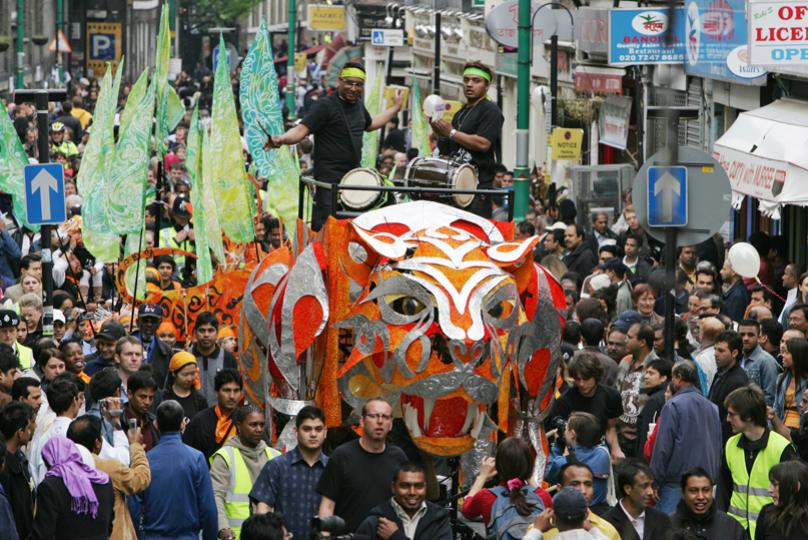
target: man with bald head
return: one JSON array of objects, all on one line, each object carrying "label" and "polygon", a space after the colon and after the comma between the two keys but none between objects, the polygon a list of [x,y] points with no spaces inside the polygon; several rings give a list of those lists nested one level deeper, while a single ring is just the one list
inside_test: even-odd
[{"label": "man with bald head", "polygon": [[770,308],[766,306],[759,305],[750,307],[747,317],[748,319],[755,320],[759,322],[769,319],[773,319],[773,314]]}]

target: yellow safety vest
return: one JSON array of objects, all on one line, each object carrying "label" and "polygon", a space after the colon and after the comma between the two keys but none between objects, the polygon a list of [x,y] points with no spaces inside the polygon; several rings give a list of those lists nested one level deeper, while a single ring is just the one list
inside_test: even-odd
[{"label": "yellow safety vest", "polygon": [[[240,540],[240,530],[243,523],[250,515],[249,494],[254,483],[250,478],[249,471],[239,449],[232,446],[224,446],[215,452],[210,459],[211,465],[216,455],[223,457],[230,471],[230,479],[228,491],[224,504],[225,512],[229,523],[229,527],[236,536],[236,540]],[[281,453],[273,448],[266,447],[265,452],[269,461],[281,455]]]},{"label": "yellow safety vest", "polygon": [[756,522],[761,509],[766,505],[772,503],[772,499],[768,492],[770,468],[779,463],[784,450],[790,443],[782,436],[772,431],[770,431],[767,446],[758,453],[753,464],[751,475],[748,473],[743,449],[737,446],[742,434],[737,434],[728,440],[725,447],[725,453],[728,467],[731,473],[733,484],[733,490],[728,510],[728,514],[737,520],[743,527],[749,531],[751,539],[755,537]]},{"label": "yellow safety vest", "polygon": [[16,348],[21,367],[23,371],[27,370],[32,368],[35,363],[34,361],[32,349],[26,346],[19,344],[16,344]]}]

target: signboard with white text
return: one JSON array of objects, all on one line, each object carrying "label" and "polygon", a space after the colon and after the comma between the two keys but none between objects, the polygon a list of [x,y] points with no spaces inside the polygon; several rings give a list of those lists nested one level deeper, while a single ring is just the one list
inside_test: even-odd
[{"label": "signboard with white text", "polygon": [[611,9],[609,16],[609,48],[608,61],[610,65],[678,64],[684,63],[685,55],[684,22],[684,9],[678,7],[672,26],[672,42],[668,44],[669,17],[666,9]]},{"label": "signboard with white text", "polygon": [[738,84],[755,85],[765,85],[767,70],[748,64],[747,29],[745,4],[744,0],[690,0],[686,5],[685,33],[687,40],[687,52],[685,66],[685,73]]}]

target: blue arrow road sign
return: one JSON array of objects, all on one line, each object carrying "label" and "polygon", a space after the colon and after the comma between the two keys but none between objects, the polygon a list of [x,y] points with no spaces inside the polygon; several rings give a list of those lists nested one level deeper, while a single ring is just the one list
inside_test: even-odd
[{"label": "blue arrow road sign", "polygon": [[379,30],[376,29],[372,30],[371,41],[373,45],[377,45],[381,46],[385,44],[384,30]]},{"label": "blue arrow road sign", "polygon": [[648,168],[648,225],[652,227],[685,227],[688,221],[687,186],[687,168],[683,166],[653,166]]},{"label": "blue arrow road sign", "polygon": [[47,164],[28,165],[24,167],[24,175],[27,222],[37,225],[59,224],[66,221],[66,215],[64,185],[64,170],[62,165],[58,163]]}]

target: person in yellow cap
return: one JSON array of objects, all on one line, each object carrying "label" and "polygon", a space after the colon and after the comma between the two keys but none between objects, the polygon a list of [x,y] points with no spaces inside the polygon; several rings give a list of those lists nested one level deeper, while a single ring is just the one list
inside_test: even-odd
[{"label": "person in yellow cap", "polygon": [[224,326],[219,329],[218,336],[218,342],[220,347],[232,354],[235,354],[238,346],[236,334],[233,328],[229,326]]},{"label": "person in yellow cap", "polygon": [[[465,64],[463,74],[463,87],[466,104],[455,114],[450,123],[442,119],[434,119],[429,122],[438,139],[438,145],[441,155],[449,156],[456,161],[470,163],[478,168],[478,189],[492,189],[497,163],[496,153],[500,153],[501,135],[504,118],[498,106],[486,98],[493,77],[491,69],[476,60]],[[465,209],[482,217],[491,218],[492,214],[491,195],[475,195],[474,200]]]},{"label": "person in yellow cap", "polygon": [[[337,81],[337,91],[317,101],[299,124],[282,135],[271,135],[267,141],[267,148],[296,144],[311,134],[315,135],[313,177],[319,181],[336,185],[349,170],[360,167],[362,153],[363,133],[379,129],[386,125],[401,109],[403,97],[402,92],[397,92],[392,107],[372,117],[364,106],[362,96],[366,81],[366,73],[363,64],[354,61],[344,64]],[[314,231],[319,231],[326,219],[332,213],[330,189],[317,189],[315,196],[315,202],[311,226]]]},{"label": "person in yellow cap", "polygon": [[175,399],[182,407],[186,418],[191,419],[198,413],[208,407],[207,401],[198,390],[199,386],[199,377],[196,356],[186,351],[180,351],[173,355],[169,364],[169,374],[167,386],[163,394],[163,400]]}]

